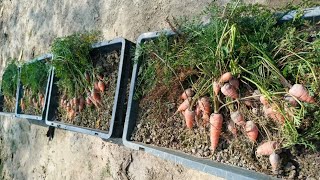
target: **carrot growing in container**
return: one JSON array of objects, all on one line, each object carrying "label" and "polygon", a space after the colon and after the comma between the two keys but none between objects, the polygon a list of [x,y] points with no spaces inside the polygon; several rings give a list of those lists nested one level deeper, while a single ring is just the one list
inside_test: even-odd
[{"label": "carrot growing in container", "polygon": [[276,141],[268,141],[258,146],[256,153],[258,155],[271,155],[279,145]]},{"label": "carrot growing in container", "polygon": [[231,80],[233,76],[232,76],[231,72],[227,72],[222,75],[221,76],[219,82],[219,83],[223,83],[227,82]]},{"label": "carrot growing in container", "polygon": [[255,142],[258,136],[258,129],[254,122],[252,121],[247,121],[245,125],[245,130],[247,135],[250,140]]},{"label": "carrot growing in container", "polygon": [[187,127],[191,129],[193,126],[193,125],[195,118],[195,112],[191,110],[188,108],[184,111],[184,115]]},{"label": "carrot growing in container", "polygon": [[187,89],[182,93],[181,98],[182,99],[184,100],[188,98],[189,97],[195,96],[194,95],[194,93],[192,89],[190,88]]},{"label": "carrot growing in container", "polygon": [[221,133],[222,128],[223,116],[220,114],[216,113],[212,113],[210,117],[210,125],[211,123],[210,129],[210,133],[211,147],[213,151],[214,152],[217,147],[219,142],[219,138]]},{"label": "carrot growing in container", "polygon": [[240,126],[246,125],[245,124],[244,118],[243,116],[240,112],[239,109],[238,111],[232,112],[231,113],[231,120],[236,124]]},{"label": "carrot growing in container", "polygon": [[291,95],[295,97],[301,101],[307,102],[310,103],[315,103],[315,99],[311,96],[309,95],[308,91],[303,85],[299,84],[295,84],[290,88],[289,92]]},{"label": "carrot growing in container", "polygon": [[226,83],[221,89],[221,91],[225,96],[230,97],[234,99],[236,99],[240,96],[239,95],[234,87],[228,83]]}]

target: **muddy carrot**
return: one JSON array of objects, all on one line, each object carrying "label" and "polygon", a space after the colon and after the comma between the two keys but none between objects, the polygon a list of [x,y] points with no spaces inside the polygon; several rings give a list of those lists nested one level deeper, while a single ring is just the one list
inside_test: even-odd
[{"label": "muddy carrot", "polygon": [[221,91],[225,96],[230,97],[234,99],[237,99],[239,96],[235,88],[228,83],[226,83],[221,89]]},{"label": "muddy carrot", "polygon": [[188,99],[185,99],[183,103],[179,106],[176,112],[176,113],[179,112],[184,111],[188,108],[189,108],[191,100],[191,98],[186,98]]},{"label": "muddy carrot", "polygon": [[229,84],[231,84],[234,88],[239,89],[239,84],[240,84],[238,79],[234,78],[233,77],[230,81],[229,79]]},{"label": "muddy carrot", "polygon": [[279,167],[280,163],[280,159],[279,155],[274,152],[269,156],[269,161],[272,167],[272,168],[273,173],[277,173],[276,172]]},{"label": "muddy carrot", "polygon": [[182,93],[181,98],[182,99],[184,100],[188,98],[188,97],[192,97],[194,94],[193,90],[190,88],[187,89]]},{"label": "muddy carrot", "polygon": [[298,105],[297,101],[292,97],[290,96],[286,96],[283,98],[291,104],[291,106],[296,107]]},{"label": "muddy carrot", "polygon": [[315,103],[315,101],[313,97],[309,95],[308,91],[303,85],[299,84],[295,84],[290,88],[289,92],[291,95],[295,97],[301,101],[302,101],[310,103]]},{"label": "muddy carrot", "polygon": [[276,141],[268,141],[258,146],[256,153],[258,155],[271,155],[274,151],[279,145]]},{"label": "muddy carrot", "polygon": [[101,91],[99,92],[104,92],[105,90],[105,85],[103,81],[99,80],[98,85],[98,89]]},{"label": "muddy carrot", "polygon": [[220,78],[219,83],[223,83],[227,82],[232,79],[232,75],[231,72],[226,72],[228,73],[224,73]]},{"label": "muddy carrot", "polygon": [[250,140],[255,142],[258,136],[258,129],[254,122],[252,121],[247,121],[245,126],[245,130],[247,135]]},{"label": "muddy carrot", "polygon": [[213,153],[217,147],[219,142],[219,138],[221,133],[223,120],[223,116],[220,114],[216,113],[212,113],[210,117],[210,123],[211,125],[210,130],[210,134],[211,146]]},{"label": "muddy carrot", "polygon": [[220,84],[215,81],[213,83],[213,89],[216,96],[219,94],[221,88]]},{"label": "muddy carrot", "polygon": [[230,116],[232,121],[236,124],[240,126],[246,125],[245,124],[244,118],[243,116],[240,112],[239,110],[237,111],[231,112]]},{"label": "muddy carrot", "polygon": [[199,107],[201,111],[205,113],[210,114],[210,102],[209,98],[205,96],[206,97],[201,97],[199,101],[198,102]]},{"label": "muddy carrot", "polygon": [[237,130],[234,122],[233,121],[229,121],[228,126],[227,127],[230,132],[235,136],[237,136]]}]

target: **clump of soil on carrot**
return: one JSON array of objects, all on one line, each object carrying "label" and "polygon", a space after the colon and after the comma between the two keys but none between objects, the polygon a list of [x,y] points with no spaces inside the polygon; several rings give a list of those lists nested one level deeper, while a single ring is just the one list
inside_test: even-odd
[{"label": "clump of soil on carrot", "polygon": [[67,118],[67,112],[65,108],[59,107],[58,110],[59,116],[58,120],[78,126],[86,127],[106,131],[109,129],[112,116],[114,102],[114,98],[117,84],[118,72],[119,65],[120,59],[120,55],[118,51],[114,51],[107,54],[99,53],[95,54],[92,59],[94,66],[103,69],[99,75],[104,77],[103,80],[106,86],[106,90],[100,93],[101,99],[101,106],[97,108],[94,104],[90,106],[86,104],[86,106],[82,112],[77,111],[75,118]]}]

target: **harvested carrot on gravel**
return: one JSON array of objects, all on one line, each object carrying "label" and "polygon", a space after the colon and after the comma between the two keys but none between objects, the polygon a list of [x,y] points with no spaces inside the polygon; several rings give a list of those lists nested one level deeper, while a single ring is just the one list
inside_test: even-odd
[{"label": "harvested carrot on gravel", "polygon": [[191,110],[188,108],[184,111],[184,114],[183,114],[185,118],[186,124],[187,127],[191,129],[193,126],[193,125],[195,118],[195,112]]},{"label": "harvested carrot on gravel", "polygon": [[301,101],[302,101],[310,103],[315,103],[315,101],[313,97],[309,95],[308,91],[303,85],[299,84],[295,84],[290,88],[289,92],[291,95],[295,97]]},{"label": "harvested carrot on gravel", "polygon": [[184,100],[188,98],[189,97],[195,96],[194,95],[194,93],[192,89],[190,88],[187,89],[182,93],[181,98],[182,99]]},{"label": "harvested carrot on gravel", "polygon": [[229,121],[228,126],[227,127],[230,132],[235,136],[237,136],[237,130],[234,122],[233,121]]},{"label": "harvested carrot on gravel", "polygon": [[239,84],[240,84],[238,79],[234,78],[233,78],[229,81],[229,85],[230,83],[234,88],[239,89]]},{"label": "harvested carrot on gravel", "polygon": [[219,142],[219,138],[221,133],[222,128],[223,118],[222,114],[214,113],[212,113],[210,117],[210,122],[211,126],[210,129],[210,133],[211,147],[213,151],[214,152],[217,147]]},{"label": "harvested carrot on gravel", "polygon": [[280,162],[280,156],[274,152],[269,156],[269,161],[272,167],[273,174],[274,172],[275,174],[279,166]]},{"label": "harvested carrot on gravel", "polygon": [[230,116],[232,121],[236,124],[240,126],[246,125],[245,124],[244,118],[243,115],[239,112],[241,111],[233,111],[235,112],[231,112]]},{"label": "harvested carrot on gravel", "polygon": [[209,114],[205,113],[203,113],[202,118],[204,124],[206,124],[210,121],[210,117]]},{"label": "harvested carrot on gravel", "polygon": [[191,100],[191,98],[186,98],[188,99],[185,99],[183,103],[179,106],[176,112],[176,113],[179,112],[184,111],[188,108],[189,108]]},{"label": "harvested carrot on gravel", "polygon": [[275,141],[268,141],[258,146],[256,153],[258,155],[271,155],[277,148],[279,144]]},{"label": "harvested carrot on gravel", "polygon": [[220,84],[215,81],[213,83],[213,89],[216,96],[219,94],[221,88]]},{"label": "harvested carrot on gravel", "polygon": [[197,118],[200,118],[201,114],[201,111],[199,105],[197,105],[195,111]]},{"label": "harvested carrot on gravel", "polygon": [[221,89],[221,91],[225,96],[230,97],[234,99],[237,99],[239,96],[236,90],[233,86],[228,83],[226,83]]},{"label": "harvested carrot on gravel", "polygon": [[276,122],[280,122],[282,125],[285,121],[285,119],[281,113],[273,109],[275,108],[271,107],[268,107],[264,106],[263,109],[264,112],[266,117],[269,117]]},{"label": "harvested carrot on gravel", "polygon": [[227,72],[222,75],[221,76],[219,82],[219,83],[223,83],[227,82],[231,80],[233,76],[232,76],[231,72]]},{"label": "harvested carrot on gravel", "polygon": [[205,96],[206,97],[201,97],[199,101],[198,102],[199,107],[201,111],[205,113],[210,114],[210,102],[209,98]]},{"label": "harvested carrot on gravel", "polygon": [[250,140],[255,142],[258,136],[258,129],[254,122],[252,121],[247,121],[245,126],[245,130],[247,135]]}]

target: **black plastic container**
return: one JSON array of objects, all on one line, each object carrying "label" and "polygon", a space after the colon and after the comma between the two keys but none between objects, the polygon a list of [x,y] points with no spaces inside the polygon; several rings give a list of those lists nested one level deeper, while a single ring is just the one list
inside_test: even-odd
[{"label": "black plastic container", "polygon": [[[166,160],[172,161],[177,164],[179,164],[220,177],[227,179],[274,179],[273,177],[260,173],[252,171],[247,170],[239,167],[228,165],[222,163],[218,163],[208,159],[198,158],[194,156],[178,151],[167,148],[164,148],[142,143],[140,142],[132,141],[131,138],[133,132],[136,125],[137,118],[139,106],[139,101],[133,99],[135,91],[135,87],[139,69],[139,64],[137,63],[133,65],[133,67],[130,88],[126,118],[124,128],[123,139],[123,143],[125,146],[135,150],[140,150],[156,156]],[[162,34],[169,36],[173,36],[175,33],[169,30],[164,30],[166,31],[144,33],[138,37],[136,50],[135,55],[135,62],[139,62],[140,55],[139,48],[144,42],[152,40],[158,38]],[[303,18],[313,21],[316,21],[320,19],[320,7],[306,9]],[[279,14],[282,18],[278,22],[280,24],[293,19],[296,13],[294,10],[284,15]]]},{"label": "black plastic container", "polygon": [[[50,69],[48,73],[48,78],[44,97],[45,103],[44,107],[42,108],[41,115],[33,115],[25,114],[21,112],[20,101],[22,97],[23,99],[23,91],[24,93],[23,85],[21,81],[21,74],[20,72],[22,67],[20,67],[19,74],[18,85],[16,103],[16,109],[15,116],[18,118],[23,118],[31,120],[43,121],[41,124],[45,125],[45,121],[44,123],[46,109],[48,89],[50,84]],[[31,61],[27,62],[27,64],[30,64],[38,61],[42,61],[44,64],[46,60],[47,61],[51,61],[52,59],[52,54],[45,54]]]},{"label": "black plastic container", "polygon": [[[15,108],[14,112],[3,112],[4,100],[4,95],[1,93],[0,94],[0,115],[10,117],[15,117],[16,107]],[[18,95],[18,82],[17,85],[16,98]],[[19,73],[20,71],[20,67],[18,67],[18,78],[20,74]],[[18,80],[19,82],[19,77]],[[1,92],[2,92],[2,90],[0,91]]]},{"label": "black plastic container", "polygon": [[126,39],[118,38],[113,40],[104,42],[97,43],[92,45],[92,49],[91,54],[94,54],[96,52],[102,52],[109,53],[115,50],[120,50],[120,58],[117,83],[113,106],[112,117],[110,123],[109,131],[103,131],[101,130],[83,127],[61,122],[56,120],[57,116],[56,112],[59,105],[58,98],[58,89],[56,83],[58,79],[54,76],[54,68],[52,68],[51,80],[50,82],[47,107],[46,116],[45,120],[47,125],[52,126],[63,129],[82,133],[97,136],[107,141],[110,138],[118,138],[122,136],[123,130],[126,107],[125,104],[127,86],[131,69],[131,57],[130,48],[135,45]]}]

